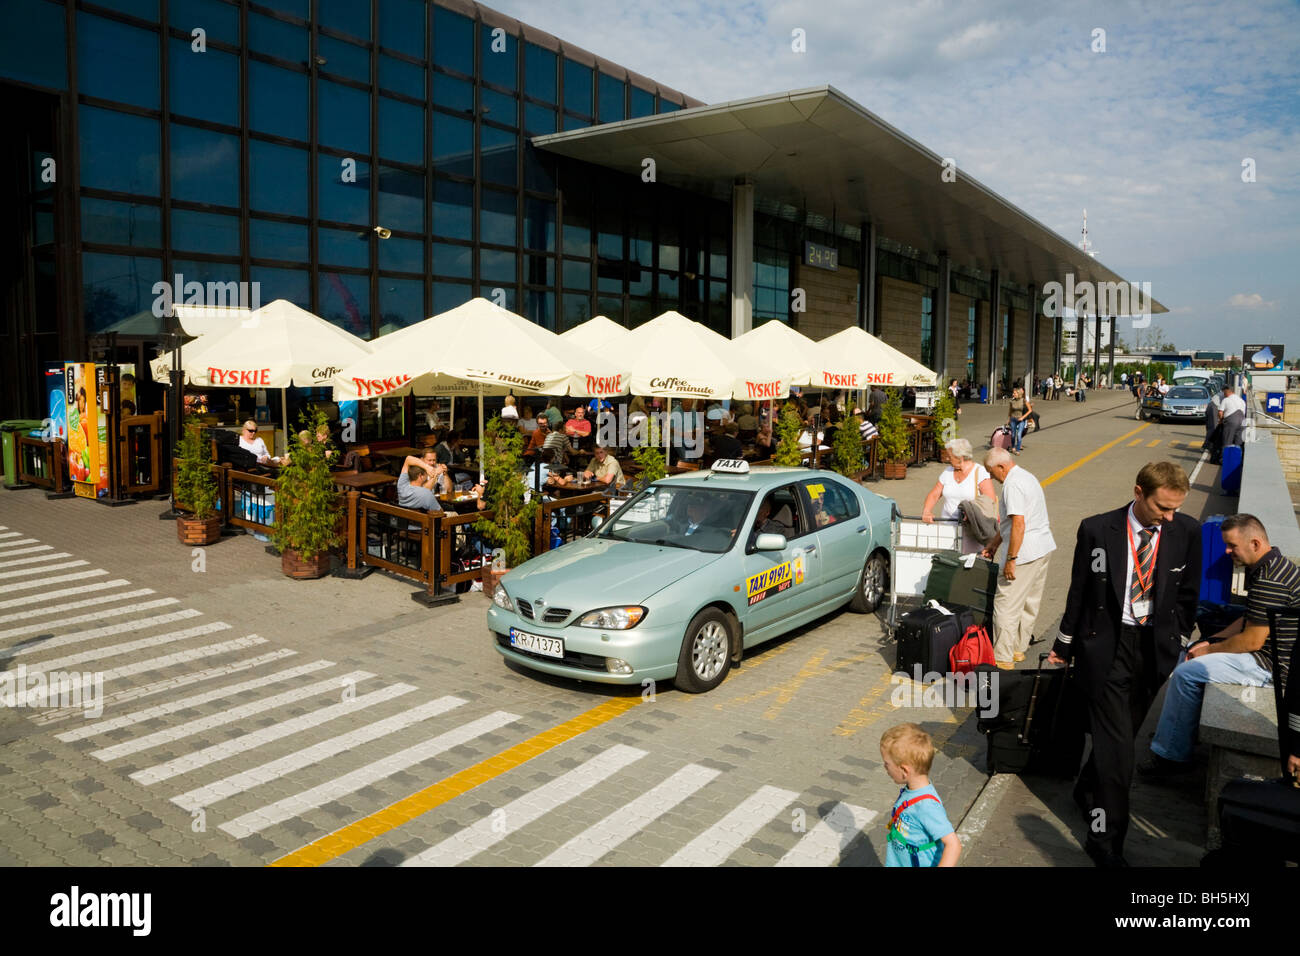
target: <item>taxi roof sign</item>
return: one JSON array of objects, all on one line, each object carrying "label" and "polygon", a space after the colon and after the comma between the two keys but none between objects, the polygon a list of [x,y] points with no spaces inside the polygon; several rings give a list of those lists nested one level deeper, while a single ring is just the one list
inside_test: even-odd
[{"label": "taxi roof sign", "polygon": [[741,459],[719,459],[713,463],[710,469],[711,473],[724,474],[749,474],[750,470],[748,461]]}]

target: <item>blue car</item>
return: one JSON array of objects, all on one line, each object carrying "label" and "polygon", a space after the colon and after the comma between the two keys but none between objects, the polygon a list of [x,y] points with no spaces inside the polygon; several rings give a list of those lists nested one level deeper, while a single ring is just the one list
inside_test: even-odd
[{"label": "blue car", "polygon": [[710,470],[661,479],[631,499],[588,536],[540,556],[509,572],[496,589],[486,618],[498,652],[508,660],[550,674],[620,685],[669,680],[688,692],[705,692],[719,685],[745,651],[847,604],[856,612],[874,612],[887,592],[893,502],[832,472],[802,468],[750,467],[744,462],[719,462]]}]

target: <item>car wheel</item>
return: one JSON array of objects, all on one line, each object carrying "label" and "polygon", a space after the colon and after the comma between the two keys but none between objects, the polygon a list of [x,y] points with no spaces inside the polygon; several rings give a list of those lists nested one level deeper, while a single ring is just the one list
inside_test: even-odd
[{"label": "car wheel", "polygon": [[697,614],[688,625],[679,658],[675,682],[677,688],[690,693],[702,693],[713,689],[724,680],[730,668],[734,624],[730,617],[717,608],[706,608]]},{"label": "car wheel", "polygon": [[860,613],[870,613],[875,611],[883,601],[888,585],[888,562],[884,553],[877,551],[869,556],[864,566],[860,581],[850,604],[851,610]]}]

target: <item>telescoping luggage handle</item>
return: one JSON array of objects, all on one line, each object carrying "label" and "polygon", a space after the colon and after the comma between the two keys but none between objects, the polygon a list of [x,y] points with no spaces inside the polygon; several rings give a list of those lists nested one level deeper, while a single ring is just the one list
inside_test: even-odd
[{"label": "telescoping luggage handle", "polygon": [[[1293,777],[1288,773],[1287,766],[1290,756],[1287,745],[1287,723],[1284,703],[1277,635],[1277,618],[1283,615],[1296,618],[1300,625],[1300,611],[1271,609],[1267,611],[1269,622],[1269,649],[1276,714],[1278,725],[1278,745],[1283,780],[1300,789],[1300,778]],[[1293,650],[1292,663],[1296,662],[1297,656]],[[1288,679],[1295,680],[1295,673],[1290,673]]]},{"label": "telescoping luggage handle", "polygon": [[[1020,737],[1021,743],[1028,743],[1041,685],[1044,669],[1043,665],[1050,654],[1039,654],[1039,662],[1031,689],[1031,695]],[[1058,693],[1052,715],[1052,726],[1055,727],[1065,695],[1064,688]],[[1071,663],[1067,659],[1063,679],[1068,679]]]}]

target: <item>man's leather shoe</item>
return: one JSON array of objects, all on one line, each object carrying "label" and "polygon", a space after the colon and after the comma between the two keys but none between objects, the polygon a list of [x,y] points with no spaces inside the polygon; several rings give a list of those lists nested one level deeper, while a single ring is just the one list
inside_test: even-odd
[{"label": "man's leather shoe", "polygon": [[1129,867],[1128,863],[1122,855],[1107,850],[1098,844],[1086,840],[1084,846],[1085,851],[1097,867],[1104,868],[1116,868]]},{"label": "man's leather shoe", "polygon": [[1189,775],[1195,771],[1196,765],[1192,762],[1182,762],[1169,760],[1152,752],[1151,759],[1137,767],[1137,773],[1143,782],[1159,785],[1164,784],[1180,784],[1186,782]]}]

